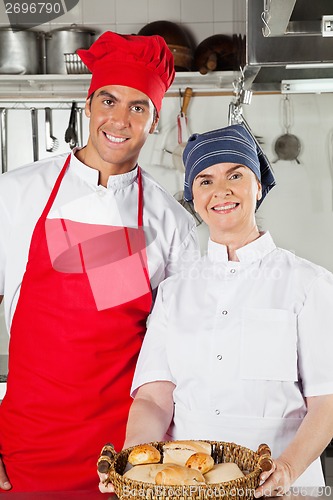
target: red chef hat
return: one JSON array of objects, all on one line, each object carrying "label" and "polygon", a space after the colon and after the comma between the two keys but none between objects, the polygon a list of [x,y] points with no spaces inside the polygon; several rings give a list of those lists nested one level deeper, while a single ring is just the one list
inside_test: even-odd
[{"label": "red chef hat", "polygon": [[147,36],[131,35],[121,35],[107,30],[91,46],[88,50],[78,49],[77,53],[84,63],[92,73],[92,77],[88,97],[97,89],[108,85],[122,85],[134,88],[146,94],[151,100],[159,112],[163,96],[173,81],[175,74],[173,56],[164,39],[158,35]]}]

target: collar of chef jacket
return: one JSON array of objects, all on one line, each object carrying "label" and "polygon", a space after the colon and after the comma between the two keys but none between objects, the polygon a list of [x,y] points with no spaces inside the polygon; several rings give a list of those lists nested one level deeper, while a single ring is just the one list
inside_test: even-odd
[{"label": "collar of chef jacket", "polygon": [[[241,263],[250,264],[261,259],[266,255],[276,249],[276,246],[269,232],[261,233],[259,238],[240,248],[236,251],[236,255]],[[227,248],[225,245],[217,243],[209,239],[208,244],[208,257],[210,261],[215,263],[222,262],[228,262],[228,255]]]}]

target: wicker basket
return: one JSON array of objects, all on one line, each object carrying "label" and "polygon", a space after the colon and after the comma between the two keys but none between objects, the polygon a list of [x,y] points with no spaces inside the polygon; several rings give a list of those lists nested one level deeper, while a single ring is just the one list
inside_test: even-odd
[{"label": "wicker basket", "polygon": [[66,68],[67,74],[89,74],[91,73],[87,67],[76,53],[64,53],[64,57]]},{"label": "wicker basket", "polygon": [[[257,452],[230,442],[208,441],[212,447],[212,453],[215,463],[235,462],[246,476],[226,482],[214,484],[186,486],[162,486],[129,479],[123,476],[129,454],[134,447],[129,448],[116,453],[111,445],[106,445],[102,450],[98,463],[99,472],[108,472],[110,480],[114,487],[116,494],[120,500],[130,499],[167,500],[174,498],[184,500],[195,499],[193,500],[221,499],[246,500],[254,498],[254,491],[259,483],[259,475],[264,470],[269,470],[272,464],[270,457],[270,451],[267,445],[260,445]],[[162,454],[164,442],[151,442]]]}]

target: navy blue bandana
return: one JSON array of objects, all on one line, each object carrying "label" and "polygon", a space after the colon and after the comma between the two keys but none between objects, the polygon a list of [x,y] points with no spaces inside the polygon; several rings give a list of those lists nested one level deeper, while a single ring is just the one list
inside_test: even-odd
[{"label": "navy blue bandana", "polygon": [[199,173],[210,166],[222,163],[235,163],[243,165],[249,168],[254,172],[261,184],[262,188],[262,197],[257,203],[257,209],[265,197],[272,187],[276,184],[273,172],[267,158],[248,130],[242,124],[236,124],[201,134],[193,134],[189,139],[183,153],[183,158],[185,169],[184,200],[189,201],[193,200],[192,185],[195,178]]}]

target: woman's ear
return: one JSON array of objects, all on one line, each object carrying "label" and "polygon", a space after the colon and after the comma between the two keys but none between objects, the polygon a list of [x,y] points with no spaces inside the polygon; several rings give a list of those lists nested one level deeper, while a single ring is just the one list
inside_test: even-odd
[{"label": "woman's ear", "polygon": [[260,182],[258,182],[258,188],[257,197],[257,201],[259,201],[262,197],[262,187]]}]

